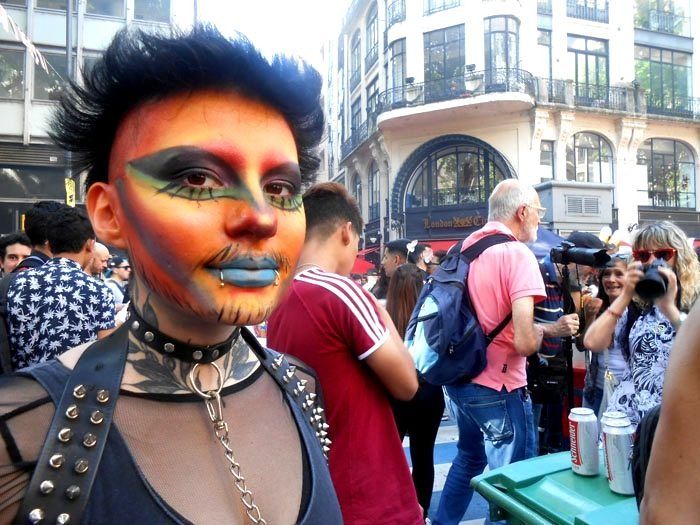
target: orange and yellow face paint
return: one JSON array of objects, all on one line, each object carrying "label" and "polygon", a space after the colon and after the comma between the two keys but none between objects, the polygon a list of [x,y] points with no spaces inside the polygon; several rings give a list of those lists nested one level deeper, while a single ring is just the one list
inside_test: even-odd
[{"label": "orange and yellow face paint", "polygon": [[262,321],[277,303],[288,279],[292,273],[304,241],[305,223],[301,198],[301,182],[295,141],[289,126],[281,115],[265,105],[234,93],[208,91],[173,97],[143,105],[127,116],[118,131],[110,160],[110,184],[115,185],[117,198],[116,214],[138,284],[150,301],[184,315],[193,314],[212,323],[253,324]]}]

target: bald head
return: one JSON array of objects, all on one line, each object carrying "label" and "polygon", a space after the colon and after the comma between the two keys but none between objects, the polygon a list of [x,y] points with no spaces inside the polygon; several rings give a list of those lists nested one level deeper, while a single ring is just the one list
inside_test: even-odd
[{"label": "bald head", "polygon": [[110,257],[109,251],[106,246],[99,242],[95,242],[92,253],[93,253],[93,257],[87,269],[87,273],[95,277],[101,277],[102,274],[107,268]]}]

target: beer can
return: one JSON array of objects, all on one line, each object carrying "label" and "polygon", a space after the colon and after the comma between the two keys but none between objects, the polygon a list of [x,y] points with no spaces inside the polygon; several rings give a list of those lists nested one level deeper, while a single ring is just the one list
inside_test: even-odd
[{"label": "beer can", "polygon": [[620,419],[608,419],[603,427],[604,450],[606,461],[606,468],[610,491],[624,495],[634,495],[634,490],[631,466],[632,449],[634,429],[629,419],[625,417]]},{"label": "beer can", "polygon": [[[625,412],[610,410],[612,411],[605,411],[602,415],[600,419],[600,444],[599,448],[604,449],[604,438],[602,430],[604,426],[608,420],[618,419],[629,419]],[[607,456],[603,453],[604,461],[604,468],[607,473]]]},{"label": "beer can", "polygon": [[574,473],[585,476],[593,476],[599,473],[598,425],[597,418],[592,409],[578,407],[571,409],[569,416],[569,432],[572,469]]}]

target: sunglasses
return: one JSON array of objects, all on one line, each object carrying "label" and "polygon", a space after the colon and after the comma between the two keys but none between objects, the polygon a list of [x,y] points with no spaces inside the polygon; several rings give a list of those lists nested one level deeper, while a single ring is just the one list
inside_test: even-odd
[{"label": "sunglasses", "polygon": [[650,250],[633,250],[632,254],[635,259],[645,264],[653,254],[656,259],[663,259],[664,261],[668,261],[676,254],[676,250],[672,248],[660,248],[662,249]]}]

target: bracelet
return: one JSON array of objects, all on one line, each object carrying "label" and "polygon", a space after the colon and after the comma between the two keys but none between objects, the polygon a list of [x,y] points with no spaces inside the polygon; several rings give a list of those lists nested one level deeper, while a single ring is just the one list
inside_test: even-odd
[{"label": "bracelet", "polygon": [[623,314],[622,314],[615,312],[610,308],[609,308],[605,311],[618,320],[621,319]]}]

